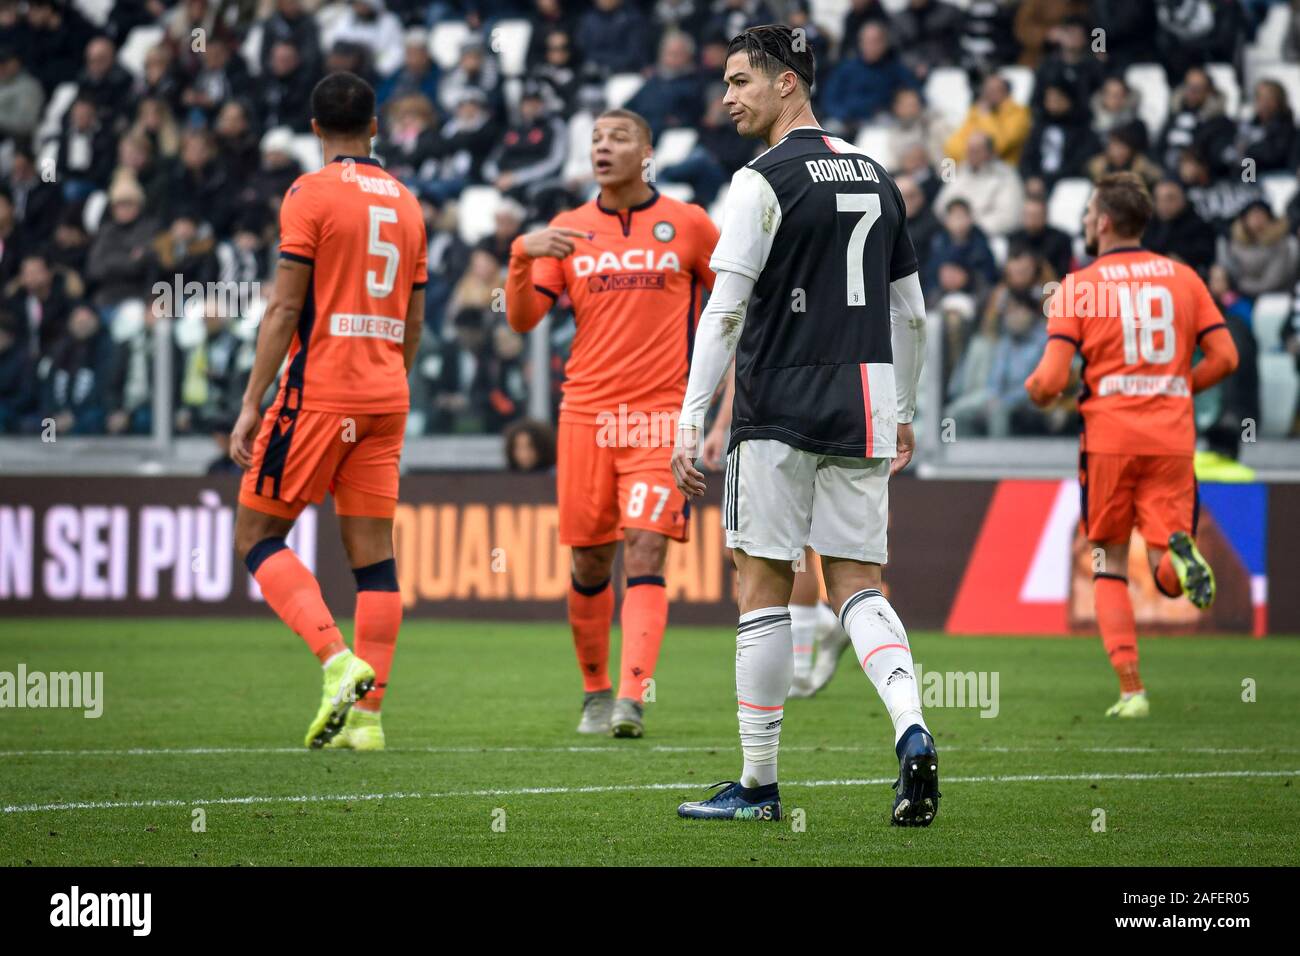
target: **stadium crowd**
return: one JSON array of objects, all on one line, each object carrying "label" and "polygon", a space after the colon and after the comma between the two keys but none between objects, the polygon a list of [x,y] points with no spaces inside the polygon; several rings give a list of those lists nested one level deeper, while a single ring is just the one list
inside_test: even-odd
[{"label": "stadium crowd", "polygon": [[[321,75],[346,68],[370,79],[378,93],[381,127],[374,153],[418,195],[430,233],[425,342],[411,378],[415,433],[509,433],[528,461],[547,448],[545,432],[524,424],[530,390],[544,388],[555,405],[572,321],[552,322],[549,381],[532,382],[523,339],[506,326],[501,297],[509,245],[518,233],[593,195],[583,142],[595,112],[620,103],[646,116],[664,152],[655,183],[715,210],[730,178],[759,148],[734,134],[719,83],[728,39],[746,26],[779,19],[804,28],[819,61],[814,110],[827,128],[857,142],[898,177],[942,356],[943,414],[969,435],[1072,433],[1077,415],[1068,403],[1044,413],[1030,405],[1021,384],[1045,346],[1044,289],[1084,258],[1076,225],[1089,180],[1126,168],[1151,184],[1157,211],[1144,243],[1192,264],[1209,282],[1236,336],[1243,369],[1203,410],[1203,425],[1260,417],[1259,352],[1300,357],[1300,319],[1289,315],[1300,266],[1295,85],[1266,77],[1245,84],[1267,23],[1283,23],[1274,61],[1293,70],[1300,48],[1300,5],[1256,0],[961,0],[793,0],[465,0],[360,0],[320,5],[304,0],[0,0],[0,433],[35,433],[51,418],[65,434],[147,434],[153,426],[155,282],[269,283],[273,274],[280,196],[311,161],[298,146],[310,131],[310,91]],[[220,433],[231,426],[252,356],[257,306],[232,316],[210,297],[178,318],[170,342],[176,431]],[[486,229],[466,231],[467,197],[488,187],[495,199]],[[1254,310],[1267,301],[1272,331],[1261,340]],[[953,77],[968,111],[952,112]],[[497,28],[525,21],[523,34]]]}]

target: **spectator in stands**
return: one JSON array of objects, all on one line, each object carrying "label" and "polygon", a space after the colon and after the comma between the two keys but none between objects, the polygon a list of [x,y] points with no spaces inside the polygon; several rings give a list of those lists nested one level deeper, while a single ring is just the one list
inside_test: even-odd
[{"label": "spectator in stands", "polygon": [[300,135],[310,133],[311,106],[310,101],[311,92],[320,77],[316,71],[301,61],[299,52],[289,41],[278,41],[269,50],[267,70],[260,79],[258,86],[259,106],[262,122],[266,128],[285,127]]},{"label": "spectator in stands", "polygon": [[947,126],[939,115],[925,107],[919,90],[909,87],[902,87],[895,92],[887,122],[890,131],[888,155],[872,157],[885,164],[890,171],[899,168],[902,152],[914,144],[922,145],[931,161],[936,161],[943,156],[943,144],[947,137]]},{"label": "spectator in stands", "polygon": [[574,46],[571,32],[558,28],[549,30],[544,40],[542,60],[532,67],[531,77],[540,85],[549,112],[568,116],[577,109],[584,89],[601,88],[598,70],[583,62]]},{"label": "spectator in stands", "polygon": [[915,76],[891,47],[887,26],[874,20],[863,25],[858,35],[855,55],[844,57],[830,73],[820,97],[819,114],[842,125],[852,136],[860,123],[871,121],[888,108],[897,90],[902,87],[919,85]]},{"label": "spectator in stands", "polygon": [[256,182],[259,201],[262,208],[278,212],[279,204],[287,190],[303,171],[293,151],[293,135],[286,127],[270,129],[263,137],[260,144],[261,158],[261,168]]},{"label": "spectator in stands", "polygon": [[1261,199],[1248,204],[1232,225],[1229,235],[1219,237],[1217,262],[1225,267],[1235,288],[1244,295],[1254,297],[1268,293],[1289,290],[1295,282],[1300,264],[1300,240],[1290,234],[1287,221],[1274,216],[1268,204]]},{"label": "spectator in stands", "polygon": [[540,89],[533,85],[525,88],[519,104],[518,120],[507,129],[501,141],[488,157],[483,166],[483,176],[500,191],[525,202],[543,188],[559,181],[567,153],[567,128],[559,117],[547,113]]},{"label": "spectator in stands", "polygon": [[982,132],[974,132],[968,137],[965,161],[957,166],[952,181],[945,184],[935,200],[937,208],[947,209],[952,200],[959,198],[965,200],[977,224],[985,233],[1004,234],[1017,227],[1020,219],[1023,196],[1021,181],[1014,168],[994,156],[990,137]]},{"label": "spectator in stands", "polygon": [[[16,318],[18,322],[16,333],[20,343],[34,359],[48,355],[53,344],[64,332],[72,306],[72,297],[82,292],[80,279],[62,270],[54,271],[42,251],[31,251],[24,255],[18,278],[6,288],[5,311]],[[70,296],[68,287],[70,282],[74,287]]]},{"label": "spectator in stands", "polygon": [[48,363],[43,363],[40,372],[40,418],[54,420],[56,435],[91,435],[104,433],[109,409],[112,401],[110,396],[114,349],[94,308],[82,305],[73,309],[65,333],[52,345]]},{"label": "spectator in stands", "polygon": [[985,77],[981,85],[980,94],[971,106],[963,123],[948,139],[944,148],[944,154],[960,163],[966,158],[966,147],[972,132],[983,132],[990,138],[997,157],[1012,165],[1017,164],[1031,129],[1031,115],[1028,108],[1016,102],[1011,96],[1011,87],[1006,78],[995,73]]},{"label": "spectator in stands", "polygon": [[1233,140],[1234,130],[1232,122],[1224,115],[1225,103],[1223,95],[1217,91],[1207,71],[1200,67],[1194,67],[1188,70],[1180,87],[1173,93],[1169,118],[1161,135],[1158,149],[1162,164],[1171,172],[1178,170],[1183,150],[1194,148],[1209,160],[1216,162]]},{"label": "spectator in stands", "polygon": [[4,45],[0,47],[0,137],[30,137],[35,131],[40,121],[45,101],[45,93],[38,80],[24,69],[16,50],[12,46]]},{"label": "spectator in stands", "polygon": [[747,27],[774,22],[777,18],[769,4],[763,0],[713,0],[712,14],[705,28],[706,33],[730,38],[736,36]]},{"label": "spectator in stands", "polygon": [[1209,160],[1196,149],[1190,148],[1183,151],[1178,165],[1179,176],[1189,200],[1200,217],[1212,225],[1220,235],[1227,234],[1233,222],[1249,203],[1264,197],[1262,188],[1255,182],[1245,182],[1238,178],[1211,179]]},{"label": "spectator in stands", "polygon": [[1155,48],[1171,79],[1182,76],[1191,65],[1209,62],[1231,62],[1235,60],[1237,47],[1244,35],[1246,25],[1239,4],[1217,2],[1213,0],[1156,0],[1157,31],[1155,37]]},{"label": "spectator in stands", "polygon": [[23,430],[24,421],[35,408],[36,387],[35,364],[29,352],[20,342],[18,336],[18,320],[12,313],[0,309],[0,434],[12,433]]},{"label": "spectator in stands", "polygon": [[148,283],[151,289],[159,282],[171,287],[176,277],[180,277],[182,283],[197,282],[206,284],[217,280],[219,272],[215,241],[210,228],[193,214],[183,211],[175,217],[167,230],[158,234],[151,244],[149,255],[150,273]]},{"label": "spectator in stands", "polygon": [[[974,221],[970,204],[964,198],[951,198],[943,204],[944,214],[943,228],[932,239],[929,255],[931,272],[928,277],[922,276],[928,296],[941,287],[943,292],[960,291],[979,291],[980,287],[996,281],[997,271],[996,262],[985,234]],[[941,282],[940,270],[947,263],[959,264],[971,281],[958,284]]]},{"label": "spectator in stands", "polygon": [[650,125],[653,137],[657,139],[664,129],[672,127],[695,127],[704,112],[703,85],[695,65],[695,43],[689,36],[680,32],[665,33],[660,43],[657,64],[644,83],[627,104],[627,108],[641,114]]},{"label": "spectator in stands", "polygon": [[924,146],[918,142],[903,148],[899,153],[898,173],[909,177],[915,181],[925,195],[927,202],[933,205],[938,194],[944,185],[934,167],[933,162]]},{"label": "spectator in stands", "polygon": [[467,91],[475,90],[481,93],[491,118],[495,119],[501,116],[504,106],[499,68],[496,59],[490,56],[481,39],[477,37],[470,37],[462,46],[457,66],[440,80],[438,104],[445,114],[455,113],[459,104],[464,103]]},{"label": "spectator in stands", "polygon": [[149,271],[147,252],[157,231],[155,219],[143,215],[144,192],[132,174],[126,173],[115,177],[109,192],[109,209],[106,223],[102,222],[91,244],[85,266],[85,277],[95,305],[107,315],[128,299],[142,298],[146,294]]},{"label": "spectator in stands", "polygon": [[1034,99],[1032,104],[1036,112],[1046,109],[1045,94],[1050,87],[1063,88],[1072,103],[1081,108],[1090,101],[1093,95],[1102,85],[1105,70],[1092,49],[1090,30],[1087,20],[1081,17],[1069,17],[1049,31],[1047,39],[1054,49],[1043,59],[1035,73]]},{"label": "spectator in stands", "polygon": [[217,244],[218,281],[250,284],[259,281],[271,274],[264,235],[267,216],[254,208],[247,208],[232,222],[232,236]]},{"label": "spectator in stands", "polygon": [[376,91],[377,103],[380,107],[394,98],[416,94],[422,95],[432,103],[437,101],[439,71],[429,52],[429,32],[420,26],[405,30],[403,52],[403,65],[397,72],[386,78]]},{"label": "spectator in stands", "polygon": [[[78,206],[66,206],[59,212],[59,218],[47,250],[47,254],[52,267],[80,276],[85,275],[85,267],[90,245],[90,240],[82,220],[82,209]],[[4,207],[0,200],[0,210]]]},{"label": "spectator in stands", "polygon": [[1020,172],[1026,181],[1033,179],[1041,180],[1046,195],[1050,193],[1056,182],[1063,178],[1083,176],[1088,159],[1100,151],[1100,146],[1090,127],[1087,115],[1072,95],[1071,88],[1062,83],[1052,83],[1043,94],[1043,110],[1036,120],[1019,164]]},{"label": "spectator in stands", "polygon": [[[108,434],[149,434],[153,427],[153,407],[159,342],[156,330],[158,317],[152,308],[142,306],[136,309],[123,310],[109,324],[115,345],[108,395],[110,411],[106,420]],[[184,424],[179,390],[184,364],[175,337],[171,336],[168,341],[171,351],[172,376],[169,385],[175,424]]]},{"label": "spectator in stands", "polygon": [[275,9],[262,23],[260,54],[261,72],[264,76],[272,70],[271,58],[275,46],[280,43],[286,43],[294,49],[303,68],[309,75],[318,75],[322,64],[322,54],[319,28],[314,14],[305,8],[303,0],[275,0]]},{"label": "spectator in stands", "polygon": [[25,248],[24,238],[16,223],[13,201],[10,192],[0,184],[0,288],[4,287],[8,282],[18,275]]},{"label": "spectator in stands", "polygon": [[1253,110],[1238,123],[1234,151],[1227,159],[1225,165],[1241,169],[1246,161],[1253,161],[1255,175],[1289,170],[1296,139],[1296,132],[1293,114],[1284,87],[1274,80],[1262,80],[1255,86]]},{"label": "spectator in stands", "polygon": [[150,141],[153,157],[160,162],[171,159],[178,154],[180,147],[180,131],[170,108],[164,100],[153,97],[146,97],[140,101],[136,113],[136,118],[127,135],[143,135]]},{"label": "spectator in stands", "polygon": [[355,44],[369,52],[370,60],[379,75],[388,76],[402,67],[404,57],[402,24],[397,15],[387,10],[384,0],[352,0],[346,10],[333,24],[325,36],[325,46],[331,47],[340,42]]},{"label": "spectator in stands", "polygon": [[623,0],[595,0],[594,7],[583,14],[576,29],[575,39],[584,59],[610,73],[638,72],[651,62],[651,45],[653,31],[649,22],[636,6]]},{"label": "spectator in stands", "polygon": [[206,299],[201,320],[202,331],[197,342],[183,354],[177,427],[181,431],[208,431],[217,423],[236,420],[247,378],[245,364],[251,369],[251,361],[245,362],[245,345],[233,330],[230,316],[224,315],[220,302],[215,298]]},{"label": "spectator in stands", "polygon": [[1142,246],[1157,253],[1177,258],[1189,265],[1204,277],[1214,261],[1216,253],[1216,236],[1214,228],[1198,215],[1194,208],[1188,203],[1182,184],[1175,179],[1165,178],[1154,189],[1154,214],[1143,237]]},{"label": "spectator in stands", "polygon": [[159,43],[150,48],[145,55],[143,75],[134,87],[134,95],[138,101],[145,98],[154,98],[164,102],[173,114],[180,109],[184,78],[176,66],[171,47],[164,43]]},{"label": "spectator in stands", "polygon": [[[1008,297],[1003,311],[1000,331],[993,353],[988,386],[989,402],[985,411],[988,434],[992,437],[1003,437],[1010,434],[1041,434],[1048,430],[1047,420],[1031,401],[1024,387],[1024,383],[1036,366],[1047,344],[1046,322],[1041,313],[1041,299],[1033,295],[1015,293]],[[1065,422],[1058,417],[1052,430],[1059,430]]]},{"label": "spectator in stands", "polygon": [[[809,0],[789,0],[784,20],[791,28],[804,31],[804,41],[814,57],[814,63],[821,64],[831,62],[830,41],[821,28],[812,18]],[[709,71],[704,78],[705,82],[714,81],[719,74]]]},{"label": "spectator in stands", "polygon": [[860,33],[863,26],[871,21],[888,26],[891,22],[891,16],[884,8],[880,0],[850,0],[849,7],[845,12],[840,28],[840,56],[849,55],[850,44]]},{"label": "spectator in stands", "polygon": [[216,156],[227,181],[233,184],[241,184],[247,182],[255,176],[260,162],[259,136],[253,126],[253,119],[244,100],[231,99],[223,103],[219,110],[213,127],[216,141]]},{"label": "spectator in stands", "polygon": [[[530,74],[536,76],[537,68],[548,61],[549,42],[551,33],[558,31],[571,39],[575,25],[575,18],[571,13],[564,10],[562,0],[534,0],[534,8],[529,17],[532,26],[526,58],[526,65]],[[694,33],[693,25],[688,31]]]},{"label": "spectator in stands", "polygon": [[494,214],[494,231],[479,241],[475,247],[488,251],[498,262],[509,262],[510,247],[514,239],[521,233],[526,213],[522,205],[506,197],[498,205]]},{"label": "spectator in stands", "polygon": [[1101,29],[1106,39],[1106,67],[1111,74],[1120,75],[1131,64],[1151,61],[1152,38],[1156,32],[1156,16],[1153,4],[1128,0],[1090,0],[1090,17],[1093,29]]},{"label": "spectator in stands", "polygon": [[223,103],[229,99],[249,95],[252,83],[243,59],[232,50],[230,41],[219,34],[207,38],[206,49],[200,54],[200,66],[192,81],[181,93],[181,105],[189,111],[191,125],[210,124]]},{"label": "spectator in stands", "polygon": [[500,303],[498,297],[505,284],[504,270],[500,261],[490,252],[480,247],[471,251],[467,268],[455,285],[448,306],[448,313],[454,315],[466,309],[493,311]]},{"label": "spectator in stands", "polygon": [[471,250],[461,239],[452,214],[441,209],[430,196],[421,196],[421,205],[428,239],[425,325],[430,339],[441,338],[447,306],[453,294],[454,287],[468,267]]},{"label": "spectator in stands", "polygon": [[693,189],[693,201],[707,207],[712,204],[722,186],[728,183],[733,174],[754,157],[755,140],[737,136],[719,87],[717,94],[708,96],[706,113],[699,126],[697,143],[684,160],[658,169],[658,176],[663,182],[688,184]]},{"label": "spectator in stands", "polygon": [[1022,247],[1009,253],[999,283],[988,293],[982,313],[982,327],[988,334],[996,336],[1001,328],[1002,319],[1014,298],[1039,304],[1043,301],[1045,284],[1058,277],[1036,250]]},{"label": "spectator in stands", "polygon": [[487,98],[482,91],[468,87],[460,93],[461,98],[452,117],[440,130],[434,164],[416,185],[420,195],[428,195],[440,203],[456,197],[466,185],[479,181],[480,171],[498,138],[497,126],[491,121]]},{"label": "spectator in stands", "polygon": [[1068,234],[1048,223],[1046,201],[1037,197],[1028,197],[1024,200],[1021,227],[1008,235],[1008,257],[1013,258],[1028,249],[1044,261],[1057,279],[1061,279],[1070,271],[1073,258],[1072,241]]},{"label": "spectator in stands", "polygon": [[61,83],[75,77],[81,67],[87,46],[98,31],[76,7],[62,0],[28,0],[23,50],[27,66],[40,82],[48,95]]},{"label": "spectator in stands", "polygon": [[96,107],[100,121],[111,129],[130,114],[129,107],[133,100],[133,78],[127,70],[116,63],[116,50],[111,40],[101,36],[91,41],[85,49],[85,65],[77,79],[78,97],[90,100]]},{"label": "spectator in stands", "polygon": [[542,473],[551,471],[555,467],[556,455],[556,440],[554,428],[550,424],[530,419],[519,419],[505,429],[503,436],[508,470],[521,473]]},{"label": "spectator in stands", "polygon": [[199,51],[194,49],[194,40],[196,36],[210,37],[218,27],[219,5],[208,0],[179,0],[166,16],[165,26],[166,41],[178,52],[177,68],[184,74],[191,75],[199,69],[198,58]]},{"label": "spectator in stands", "polygon": [[482,431],[490,410],[489,397],[491,390],[487,366],[490,359],[491,345],[488,328],[488,312],[483,308],[464,307],[455,310],[452,324],[455,337],[442,343],[439,360],[431,365],[437,372],[431,385],[433,407],[429,419],[429,431],[436,433]]},{"label": "spectator in stands", "polygon": [[915,180],[908,176],[899,176],[895,181],[905,205],[907,232],[917,256],[918,270],[923,276],[929,274],[929,260],[934,238],[942,228],[923,192]]},{"label": "spectator in stands", "polygon": [[1067,17],[1076,18],[1085,16],[1089,12],[1087,0],[1022,0],[1017,9],[1014,21],[1014,33],[1021,46],[1018,63],[1030,68],[1037,68],[1053,39],[1054,33]]},{"label": "spectator in stands", "polygon": [[497,321],[492,329],[491,352],[485,368],[485,375],[488,391],[485,421],[486,430],[499,433],[505,425],[519,417],[525,410],[527,400],[526,377],[523,360],[524,337],[515,331],[504,321]]},{"label": "spectator in stands", "polygon": [[62,184],[64,201],[71,203],[81,202],[94,191],[107,185],[116,158],[116,143],[111,127],[99,116],[94,101],[79,95],[73,102],[65,115],[57,151],[56,164],[59,180]]},{"label": "spectator in stands", "polygon": [[1143,151],[1146,143],[1146,129],[1139,120],[1111,129],[1107,135],[1105,149],[1090,160],[1086,167],[1087,176],[1095,183],[1113,173],[1127,171],[1138,175],[1151,190],[1164,176],[1162,169],[1149,159]]},{"label": "spectator in stands", "polygon": [[1140,120],[1138,108],[1140,98],[1138,93],[1130,88],[1121,76],[1109,76],[1103,83],[1100,89],[1091,97],[1090,106],[1092,118],[1092,129],[1099,137],[1103,137],[1113,129]]},{"label": "spectator in stands", "polygon": [[1014,62],[1020,48],[1013,32],[1013,19],[1019,0],[986,0],[966,7],[960,39],[961,64],[968,72],[986,73],[1003,64]]},{"label": "spectator in stands", "polygon": [[373,86],[378,85],[379,79],[373,65],[373,60],[370,50],[361,44],[344,40],[339,40],[329,47],[326,53],[323,73],[352,72]]},{"label": "spectator in stands", "polygon": [[35,164],[35,156],[28,142],[20,141],[15,144],[13,155],[13,163],[8,182],[16,220],[20,225],[24,236],[32,242],[42,243],[49,239],[57,223],[62,204],[61,191],[53,180],[53,174],[49,176],[50,181],[40,175]]},{"label": "spectator in stands", "polygon": [[172,219],[183,211],[207,221],[219,235],[224,235],[235,210],[228,197],[234,185],[229,181],[216,153],[216,140],[213,133],[205,129],[190,129],[183,134],[179,161],[171,171],[166,182],[166,197],[162,208],[157,214],[166,221]]},{"label": "spectator in stands", "polygon": [[954,6],[940,0],[909,0],[909,4],[892,17],[892,29],[894,42],[901,51],[905,63],[919,78],[924,79],[933,67],[956,66],[960,58],[959,44],[963,23],[963,13]]},{"label": "spectator in stands", "polygon": [[439,148],[438,119],[431,101],[422,94],[416,93],[391,99],[383,111],[385,116],[384,131],[375,146],[375,153],[381,159],[390,174],[407,183],[416,181],[427,172],[432,174]]}]

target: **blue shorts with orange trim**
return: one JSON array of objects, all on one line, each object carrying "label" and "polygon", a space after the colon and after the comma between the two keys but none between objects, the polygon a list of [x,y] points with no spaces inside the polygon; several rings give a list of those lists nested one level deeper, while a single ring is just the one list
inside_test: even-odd
[{"label": "blue shorts with orange trim", "polygon": [[355,414],[285,408],[277,403],[266,413],[254,445],[251,462],[242,479],[239,502],[251,509],[284,518],[295,519],[308,504],[320,504],[327,491],[334,496],[336,513],[344,516],[391,518],[395,512],[399,485],[399,466],[407,413]]}]

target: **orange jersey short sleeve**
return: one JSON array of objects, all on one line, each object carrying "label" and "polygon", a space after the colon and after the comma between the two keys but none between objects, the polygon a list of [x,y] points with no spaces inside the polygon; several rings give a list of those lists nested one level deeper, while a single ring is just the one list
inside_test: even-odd
[{"label": "orange jersey short sleeve", "polygon": [[427,282],[427,239],[421,210],[415,196],[371,158],[340,158],[313,173],[298,178],[285,195],[280,214],[280,257],[312,266],[312,278],[282,379],[279,401],[291,408],[363,414],[407,411],[409,398],[403,355],[406,314],[412,292]]},{"label": "orange jersey short sleeve", "polygon": [[587,237],[576,239],[574,252],[562,260],[541,257],[532,263],[533,286],[556,297],[566,290],[573,304],[577,330],[565,372],[562,420],[593,421],[603,413],[618,415],[620,405],[641,412],[678,411],[684,395],[694,334],[705,290],[712,288],[714,275],[707,265],[719,233],[703,209],[655,193],[647,203],[622,211],[605,210],[596,200],[557,216],[550,225],[582,231]]},{"label": "orange jersey short sleeve", "polygon": [[1127,248],[1105,253],[1084,269],[1068,275],[1054,304],[1060,314],[1049,317],[1049,334],[1077,335],[1077,344],[1084,361],[1084,387],[1078,404],[1084,420],[1083,447],[1088,452],[1135,455],[1193,455],[1195,440],[1191,374],[1194,353],[1201,338],[1224,325],[1220,311],[1200,278],[1188,266],[1138,248]]}]

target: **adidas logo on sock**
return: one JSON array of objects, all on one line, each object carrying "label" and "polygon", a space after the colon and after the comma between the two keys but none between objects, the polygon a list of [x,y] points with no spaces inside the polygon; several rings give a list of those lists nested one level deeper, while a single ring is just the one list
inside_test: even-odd
[{"label": "adidas logo on sock", "polygon": [[913,679],[911,674],[904,669],[900,667],[894,670],[889,676],[886,681],[886,686],[892,685],[896,680],[903,679]]}]

